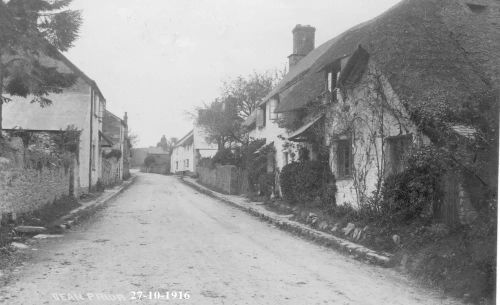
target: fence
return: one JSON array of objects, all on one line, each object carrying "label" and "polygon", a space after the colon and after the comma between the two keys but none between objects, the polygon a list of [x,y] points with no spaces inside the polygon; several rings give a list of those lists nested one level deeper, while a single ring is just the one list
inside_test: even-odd
[{"label": "fence", "polygon": [[211,188],[224,193],[229,194],[240,194],[239,171],[237,167],[232,165],[217,165],[215,168],[197,167],[197,171],[199,182],[204,185]]}]

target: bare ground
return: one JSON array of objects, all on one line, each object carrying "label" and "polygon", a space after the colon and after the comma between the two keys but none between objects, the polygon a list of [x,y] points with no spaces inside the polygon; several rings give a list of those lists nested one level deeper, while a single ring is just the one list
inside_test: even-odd
[{"label": "bare ground", "polygon": [[[279,230],[243,212],[204,195],[195,192],[172,177],[140,174],[136,183],[95,215],[66,233],[63,237],[32,242],[29,250],[24,250],[33,258],[13,274],[9,283],[0,289],[0,304],[124,304],[140,302],[131,299],[137,292],[160,292],[164,297],[167,291],[189,291],[190,300],[142,300],[148,304],[381,304],[461,304],[455,300],[443,297],[436,292],[418,287],[411,281],[392,270],[367,265]],[[113,301],[95,300],[95,294],[123,295],[128,301]],[[72,297],[74,301],[62,301]]]}]

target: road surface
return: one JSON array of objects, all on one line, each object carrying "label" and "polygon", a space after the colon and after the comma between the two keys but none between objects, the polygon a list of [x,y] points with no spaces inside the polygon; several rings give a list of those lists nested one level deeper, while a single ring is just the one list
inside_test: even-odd
[{"label": "road surface", "polygon": [[0,290],[0,304],[245,304],[301,304],[372,304],[376,305],[399,304],[457,304],[454,300],[442,298],[436,293],[417,287],[405,278],[392,270],[365,264],[282,231],[243,212],[193,190],[172,177],[150,174],[139,174],[137,182],[90,218],[60,237],[40,241],[32,245],[33,259],[14,274],[14,279]]}]

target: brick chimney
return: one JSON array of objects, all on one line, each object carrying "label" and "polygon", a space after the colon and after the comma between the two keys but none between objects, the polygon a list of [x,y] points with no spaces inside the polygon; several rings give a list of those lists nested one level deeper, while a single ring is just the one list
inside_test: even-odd
[{"label": "brick chimney", "polygon": [[289,65],[290,69],[294,66],[304,57],[311,51],[315,48],[315,28],[309,25],[303,25],[297,24],[292,31],[293,35],[293,53],[288,56],[289,60]]}]

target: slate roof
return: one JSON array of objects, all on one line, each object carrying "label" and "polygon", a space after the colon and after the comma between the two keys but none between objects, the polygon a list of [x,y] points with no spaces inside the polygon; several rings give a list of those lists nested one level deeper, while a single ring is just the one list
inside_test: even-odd
[{"label": "slate roof", "polygon": [[[465,2],[460,0],[404,0],[383,14],[374,19],[354,27],[320,46],[303,59],[266,98],[270,98],[280,92],[280,104],[277,111],[284,112],[302,108],[324,90],[325,82],[321,69],[326,65],[353,53],[361,46],[382,71],[403,103],[409,108],[410,112],[419,110],[432,111],[436,105],[433,101],[445,101],[452,111],[456,109],[466,100],[491,87],[500,73],[500,56],[498,51],[494,51],[500,40],[493,37],[500,37],[500,4],[496,1],[482,0],[490,5],[488,10],[481,12],[486,16],[478,16],[468,8]],[[481,34],[483,38],[474,40],[474,52],[469,52],[473,45],[466,46],[468,39],[456,37],[467,37]]]}]

